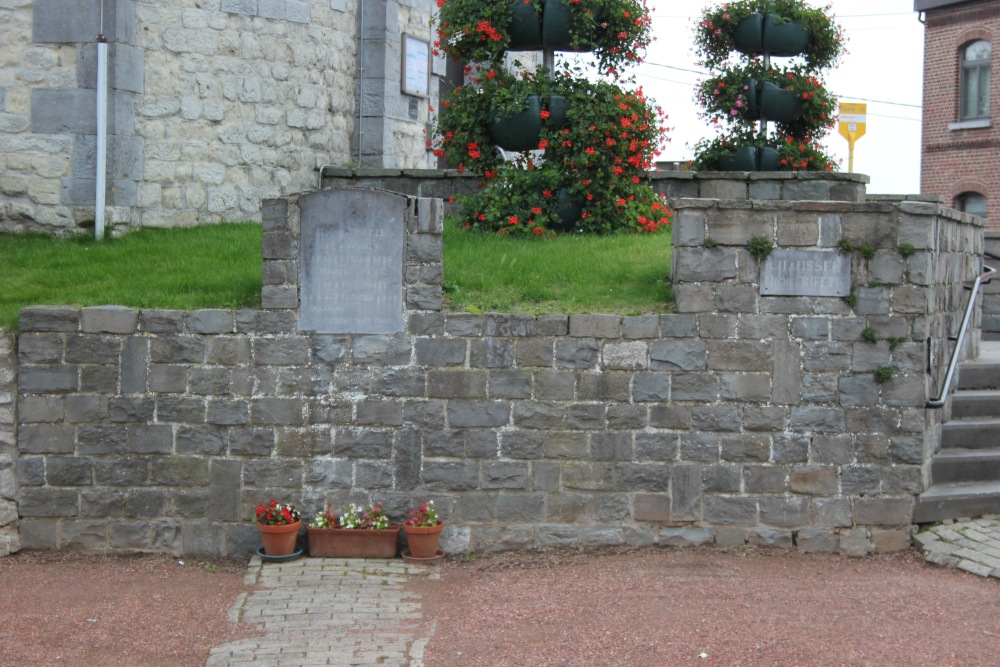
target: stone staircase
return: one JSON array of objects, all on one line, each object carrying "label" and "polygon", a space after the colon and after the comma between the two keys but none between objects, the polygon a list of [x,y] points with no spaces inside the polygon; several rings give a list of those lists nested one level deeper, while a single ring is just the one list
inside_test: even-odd
[{"label": "stone staircase", "polygon": [[915,524],[1000,513],[1000,344],[983,342],[980,359],[960,364],[956,390],[952,398],[951,420],[941,426],[941,449],[931,459],[931,485],[918,499],[914,517]]}]

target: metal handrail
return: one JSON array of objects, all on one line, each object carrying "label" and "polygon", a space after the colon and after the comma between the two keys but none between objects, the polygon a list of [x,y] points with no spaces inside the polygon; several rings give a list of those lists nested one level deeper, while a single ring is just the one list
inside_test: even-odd
[{"label": "metal handrail", "polygon": [[[952,353],[943,385],[938,398],[929,400],[926,404],[926,408],[940,408],[944,406],[947,400],[954,375],[964,342],[965,335],[974,309],[979,289],[983,283],[987,283],[998,274],[998,270],[984,264],[983,271],[976,279],[970,291],[970,295]],[[990,252],[983,252],[985,256],[995,259],[1000,260],[1000,256],[994,254]]]}]

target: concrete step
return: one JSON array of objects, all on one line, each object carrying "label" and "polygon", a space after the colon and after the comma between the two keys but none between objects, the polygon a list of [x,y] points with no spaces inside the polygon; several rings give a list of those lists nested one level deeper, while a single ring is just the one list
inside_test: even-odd
[{"label": "concrete step", "polygon": [[984,390],[964,390],[955,393],[952,399],[952,419],[991,417],[1000,417],[1000,392]]},{"label": "concrete step", "polygon": [[943,423],[941,429],[941,449],[983,449],[1000,448],[1000,418],[996,419],[964,419]]},{"label": "concrete step", "polygon": [[949,449],[940,451],[931,459],[931,485],[966,482],[994,481],[1000,483],[1000,448],[996,449]]},{"label": "concrete step", "polygon": [[986,514],[1000,513],[1000,482],[971,482],[963,483],[934,485],[918,497],[914,515],[914,523],[925,523],[964,517],[977,517]]},{"label": "concrete step", "polygon": [[991,361],[987,362],[977,362],[960,365],[956,387],[958,390],[993,389],[1000,389],[1000,362]]}]

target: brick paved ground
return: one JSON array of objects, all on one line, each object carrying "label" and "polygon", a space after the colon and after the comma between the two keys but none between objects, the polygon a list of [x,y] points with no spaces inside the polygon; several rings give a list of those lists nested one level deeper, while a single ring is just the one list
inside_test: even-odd
[{"label": "brick paved ground", "polygon": [[433,632],[433,625],[422,621],[420,601],[416,595],[402,591],[408,576],[440,577],[436,569],[411,565],[399,560],[302,558],[288,563],[262,563],[259,556],[253,556],[246,583],[257,588],[237,601],[230,613],[234,621],[262,625],[263,636],[227,643],[212,650],[205,667],[233,667],[251,664],[260,667],[292,667],[377,665],[418,667],[423,664],[423,649]]},{"label": "brick paved ground", "polygon": [[991,515],[977,519],[960,521],[938,525],[918,534],[915,539],[922,548],[927,561],[949,567],[954,567],[980,575],[1000,578],[1000,515]]}]

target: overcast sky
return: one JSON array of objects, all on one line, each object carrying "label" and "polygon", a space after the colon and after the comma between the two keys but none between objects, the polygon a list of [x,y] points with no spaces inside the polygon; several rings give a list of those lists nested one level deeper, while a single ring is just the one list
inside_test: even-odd
[{"label": "overcast sky", "polygon": [[[827,87],[843,101],[867,103],[867,134],[856,141],[854,171],[871,176],[868,192],[874,194],[907,194],[919,192],[920,124],[922,93],[923,28],[910,0],[832,0],[832,14],[848,35],[848,52],[837,69],[828,71],[825,77]],[[636,69],[637,79],[644,89],[667,113],[670,140],[661,156],[662,160],[685,160],[691,157],[691,146],[702,137],[715,136],[698,115],[699,108],[693,101],[694,85],[705,76],[695,62],[693,47],[693,28],[704,7],[719,4],[721,0],[649,0],[655,39],[648,52],[647,62]],[[848,169],[848,142],[833,130],[825,142],[829,150],[842,161],[842,172]],[[807,0],[814,6],[825,6],[822,2]]]}]

